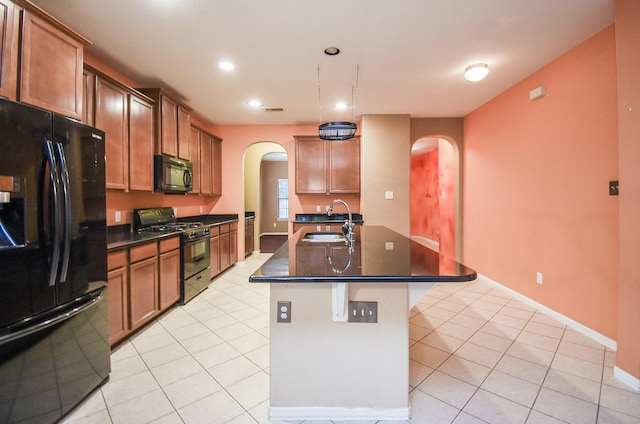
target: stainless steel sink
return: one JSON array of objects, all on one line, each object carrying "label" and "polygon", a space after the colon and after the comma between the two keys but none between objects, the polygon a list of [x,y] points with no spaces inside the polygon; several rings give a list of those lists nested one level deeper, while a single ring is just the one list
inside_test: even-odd
[{"label": "stainless steel sink", "polygon": [[340,232],[308,232],[299,240],[307,242],[325,242],[323,243],[332,242],[346,242],[347,240],[346,236]]}]

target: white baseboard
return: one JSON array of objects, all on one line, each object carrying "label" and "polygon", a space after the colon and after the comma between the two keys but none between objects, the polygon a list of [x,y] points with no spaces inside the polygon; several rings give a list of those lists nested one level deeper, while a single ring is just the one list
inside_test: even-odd
[{"label": "white baseboard", "polygon": [[640,379],[639,379],[616,366],[614,369],[614,376],[624,383],[628,385],[640,393]]},{"label": "white baseboard", "polygon": [[571,328],[589,337],[613,350],[617,350],[617,345],[616,341],[605,336],[580,323],[549,308],[487,277],[483,275],[478,274],[478,280],[485,282],[503,290],[515,298],[532,307],[548,315]]},{"label": "white baseboard", "polygon": [[268,419],[282,421],[311,420],[326,420],[337,421],[360,420],[410,420],[411,407],[409,406],[402,408],[356,408],[334,407],[279,407],[269,406],[268,411]]}]

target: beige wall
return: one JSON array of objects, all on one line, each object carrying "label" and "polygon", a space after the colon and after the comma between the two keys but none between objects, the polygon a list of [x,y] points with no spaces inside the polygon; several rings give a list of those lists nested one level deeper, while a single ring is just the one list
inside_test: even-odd
[{"label": "beige wall", "polygon": [[262,234],[271,232],[284,233],[288,233],[288,222],[292,219],[284,220],[278,220],[277,216],[278,206],[278,179],[287,179],[287,161],[262,161],[261,163],[261,178],[260,182],[261,186],[260,222],[259,233]]},{"label": "beige wall", "polygon": [[[256,213],[254,236],[254,246],[259,246],[260,222],[261,211],[260,210],[260,166],[263,156],[272,152],[286,152],[285,148],[280,144],[273,142],[257,142],[246,147],[243,163],[244,165],[243,173],[244,179],[244,211],[238,213],[241,215],[245,211],[252,211]],[[239,251],[243,253],[244,243],[244,238],[239,233]],[[223,156],[227,148],[228,144],[223,144]],[[233,193],[240,193],[237,185]],[[223,192],[223,197],[228,194]],[[245,257],[243,255],[238,257]]]},{"label": "beige wall", "polygon": [[[410,235],[410,115],[364,115],[362,119],[361,162],[361,210],[367,225],[383,225],[407,237]],[[385,199],[385,191],[393,191],[393,200]]]}]

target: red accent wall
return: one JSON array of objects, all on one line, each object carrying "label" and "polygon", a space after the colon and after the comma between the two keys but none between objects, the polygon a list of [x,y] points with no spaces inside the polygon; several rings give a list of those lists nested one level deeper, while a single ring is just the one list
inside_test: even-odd
[{"label": "red accent wall", "polygon": [[454,178],[454,153],[451,144],[441,139],[437,148],[429,152],[411,154],[411,235],[423,237],[438,242],[441,254],[454,258],[454,219],[455,215]]},{"label": "red accent wall", "polygon": [[440,225],[439,204],[439,177],[438,148],[429,152],[420,154],[411,154],[411,234],[427,238],[434,241],[439,242],[439,229]]}]

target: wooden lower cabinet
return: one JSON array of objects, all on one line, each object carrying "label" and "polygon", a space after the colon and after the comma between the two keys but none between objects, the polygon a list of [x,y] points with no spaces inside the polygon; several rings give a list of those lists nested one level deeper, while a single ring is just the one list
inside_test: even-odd
[{"label": "wooden lower cabinet", "polygon": [[210,229],[210,278],[212,279],[221,273],[220,254],[220,232],[219,234],[220,226],[212,226]]},{"label": "wooden lower cabinet", "polygon": [[160,295],[159,301],[160,305],[160,310],[165,310],[177,302],[180,297],[180,243],[179,238],[175,237],[167,240],[160,241],[159,269],[160,273],[159,277]]},{"label": "wooden lower cabinet", "polygon": [[255,249],[254,246],[254,218],[246,218],[245,221],[245,257],[250,256]]},{"label": "wooden lower cabinet", "polygon": [[180,245],[179,236],[151,242],[115,251],[108,253],[108,269],[110,340],[112,345],[121,341],[135,331],[148,323],[179,300],[180,294]]},{"label": "wooden lower cabinet", "polygon": [[230,241],[229,224],[221,225],[220,234],[220,267],[223,272],[225,270],[231,266]]},{"label": "wooden lower cabinet", "polygon": [[109,331],[111,345],[122,339],[128,334],[130,328],[128,310],[128,275],[127,250],[121,250],[108,254],[108,295],[109,317]]},{"label": "wooden lower cabinet", "polygon": [[157,269],[158,259],[155,257],[130,265],[130,293],[129,293],[131,324],[132,329],[138,328],[152,318],[159,311],[158,302],[158,271]]},{"label": "wooden lower cabinet", "polygon": [[229,266],[235,264],[238,260],[238,255],[237,250],[238,246],[238,242],[237,229],[238,223],[237,221],[230,224],[229,243],[229,249],[230,261]]}]

